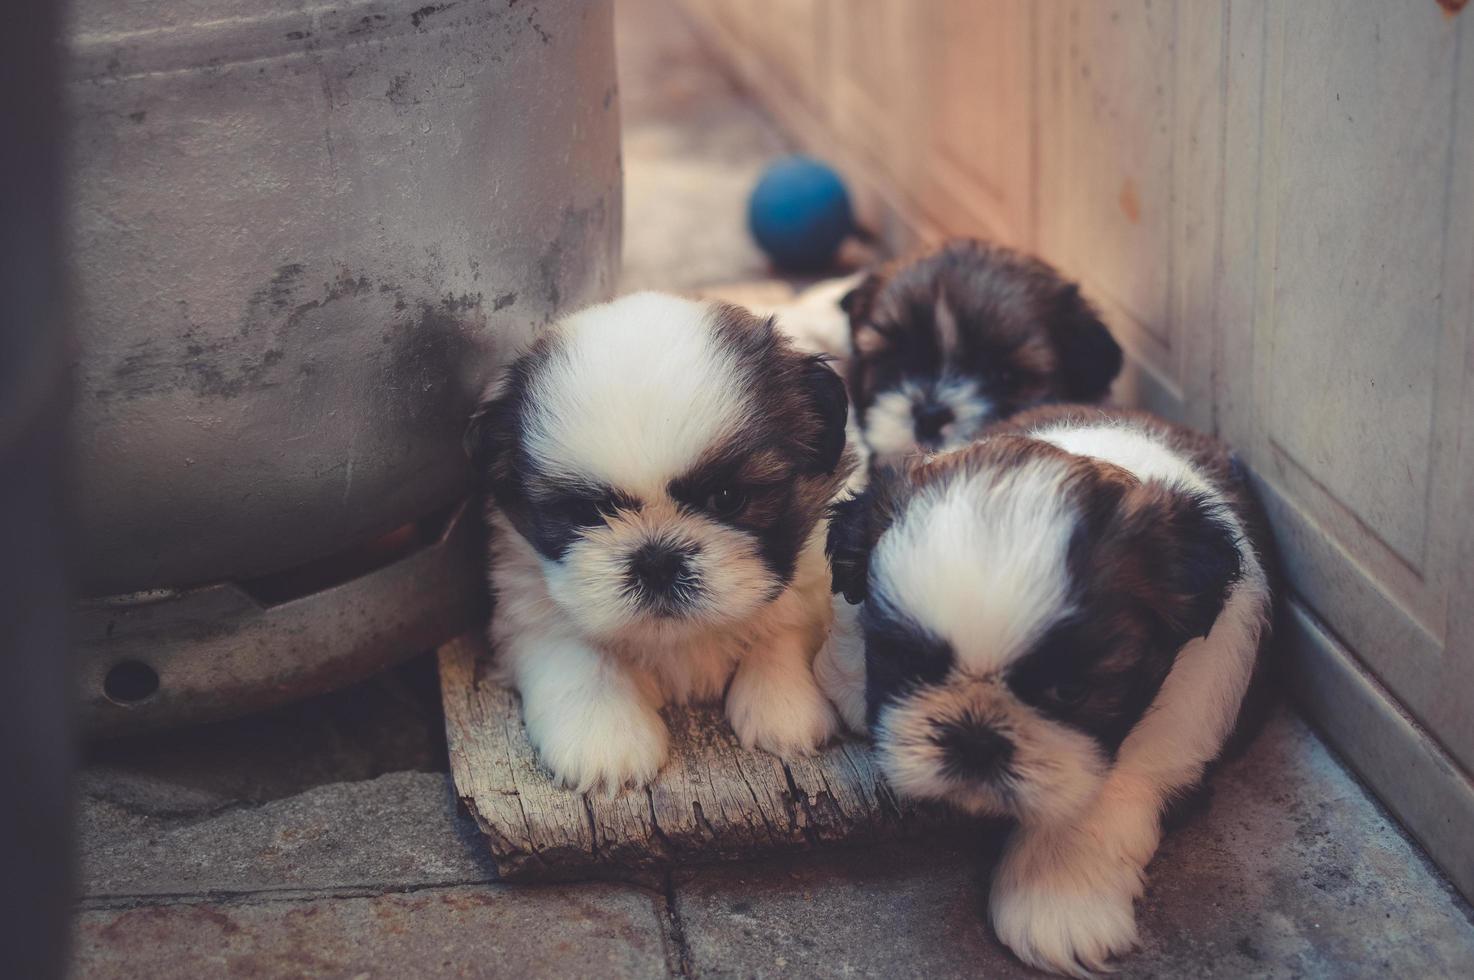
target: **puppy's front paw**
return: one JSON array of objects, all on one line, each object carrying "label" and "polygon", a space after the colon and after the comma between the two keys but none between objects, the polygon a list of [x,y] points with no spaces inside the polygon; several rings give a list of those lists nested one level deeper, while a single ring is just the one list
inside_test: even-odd
[{"label": "puppy's front paw", "polygon": [[783,758],[812,755],[839,731],[839,723],[833,709],[807,670],[789,673],[738,669],[728,693],[726,703],[727,716],[744,748],[759,748]]},{"label": "puppy's front paw", "polygon": [[600,790],[613,794],[626,787],[642,787],[653,780],[666,761],[669,749],[669,732],[656,711],[641,702],[610,699],[580,706],[580,710],[558,719],[535,719],[532,712],[528,712],[528,731],[541,759],[561,785],[579,792]]},{"label": "puppy's front paw", "polygon": [[1112,958],[1129,952],[1138,943],[1133,901],[1142,894],[1143,878],[1140,866],[1126,855],[1090,845],[1080,839],[1029,840],[1028,830],[1020,830],[1005,852],[990,895],[990,917],[998,938],[1026,963],[1038,969],[1078,977],[1089,977],[1092,973],[1113,972]]}]

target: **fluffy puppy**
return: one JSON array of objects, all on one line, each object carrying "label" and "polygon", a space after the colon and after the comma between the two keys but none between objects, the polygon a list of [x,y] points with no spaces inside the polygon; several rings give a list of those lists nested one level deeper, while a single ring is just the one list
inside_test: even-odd
[{"label": "fluffy puppy", "polygon": [[800,354],[766,322],[732,306],[643,292],[579,312],[554,326],[517,360],[476,413],[467,432],[466,445],[487,491],[493,616],[489,634],[504,678],[521,692],[527,733],[556,779],[580,790],[645,784],[667,758],[668,734],[658,710],[663,703],[717,698],[726,687],[726,713],[742,743],[783,755],[808,753],[833,734],[837,721],[811,673],[811,659],[828,627],[831,606],[823,537],[826,507],[853,465],[844,441],[847,406],[842,382],[822,357]]},{"label": "fluffy puppy", "polygon": [[1121,350],[1077,287],[1044,262],[974,240],[954,240],[932,254],[870,273],[840,301],[849,318],[853,346],[847,380],[863,437],[875,463],[894,463],[911,454],[953,450],[974,439],[986,425],[1030,407],[1053,402],[1095,402],[1105,397],[1122,364]]},{"label": "fluffy puppy", "polygon": [[1271,602],[1261,550],[1267,541],[1232,457],[1215,441],[1144,414],[1059,406],[1028,412],[963,449],[878,473],[864,495],[841,505],[831,532],[835,582],[850,601],[864,601],[855,635],[826,647],[823,680],[847,716],[867,718],[881,768],[899,794],[953,804],[971,813],[1017,818],[991,887],[990,916],[999,938],[1031,966],[1079,976],[1102,969],[1137,941],[1133,902],[1143,892],[1144,870],[1159,844],[1164,806],[1199,783],[1233,729],[1269,630]]}]

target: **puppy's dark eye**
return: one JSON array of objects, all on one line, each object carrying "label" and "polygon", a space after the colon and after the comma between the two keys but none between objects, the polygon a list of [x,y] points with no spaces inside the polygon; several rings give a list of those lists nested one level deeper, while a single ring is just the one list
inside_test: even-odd
[{"label": "puppy's dark eye", "polygon": [[994,375],[997,382],[1002,385],[1012,385],[1017,379],[1017,375],[1011,368],[1001,367],[995,370]]},{"label": "puppy's dark eye", "polygon": [[613,517],[618,509],[618,503],[611,495],[599,498],[568,498],[561,501],[555,507],[558,514],[571,525],[582,527],[595,527]]},{"label": "puppy's dark eye", "polygon": [[724,518],[730,518],[741,512],[747,503],[747,495],[735,487],[721,487],[709,495],[706,504],[706,509],[717,516]]},{"label": "puppy's dark eye", "polygon": [[1087,685],[1081,682],[1067,682],[1056,683],[1045,690],[1044,695],[1047,700],[1061,706],[1068,707],[1077,706],[1085,700],[1089,693]]},{"label": "puppy's dark eye", "polygon": [[571,501],[563,505],[562,509],[564,517],[572,524],[578,526],[595,526],[603,520],[597,501],[586,500]]}]

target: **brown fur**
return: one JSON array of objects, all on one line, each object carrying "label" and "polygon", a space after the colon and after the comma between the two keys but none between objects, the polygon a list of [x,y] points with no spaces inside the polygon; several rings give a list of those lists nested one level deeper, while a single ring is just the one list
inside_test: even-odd
[{"label": "brown fur", "polygon": [[1280,690],[1278,658],[1269,655],[1282,606],[1282,571],[1267,517],[1245,471],[1229,448],[1214,437],[1188,427],[1174,424],[1148,412],[1132,409],[1107,409],[1078,405],[1050,405],[1023,412],[991,427],[987,434],[1028,434],[1063,422],[1084,423],[1106,420],[1130,421],[1159,434],[1170,448],[1186,456],[1218,489],[1248,531],[1249,540],[1268,578],[1275,606],[1269,627],[1262,636],[1260,656],[1233,736],[1224,750],[1225,757],[1241,751],[1277,704]]},{"label": "brown fur", "polygon": [[[1094,401],[1104,397],[1121,364],[1121,354],[1092,306],[1080,295],[1078,287],[1041,260],[968,238],[949,242],[937,251],[884,265],[871,273],[841,302],[849,316],[854,350],[849,378],[851,396],[862,411],[899,377],[939,377],[943,372],[977,379],[999,416],[1049,401]],[[952,321],[945,330],[936,320],[937,302],[944,300]]]}]

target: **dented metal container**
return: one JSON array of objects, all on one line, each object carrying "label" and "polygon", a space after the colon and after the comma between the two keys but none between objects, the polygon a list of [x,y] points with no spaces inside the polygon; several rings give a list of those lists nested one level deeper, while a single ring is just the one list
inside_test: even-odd
[{"label": "dented metal container", "polygon": [[478,392],[509,353],[560,311],[608,296],[618,267],[621,190],[611,3],[366,2],[304,7],[300,0],[78,0],[69,34],[72,129],[69,181],[77,343],[72,426],[80,540],[82,683],[91,727],[114,731],[240,712],[347,681],[441,640],[468,622],[479,588],[474,542],[457,506],[467,488],[460,430]]}]

